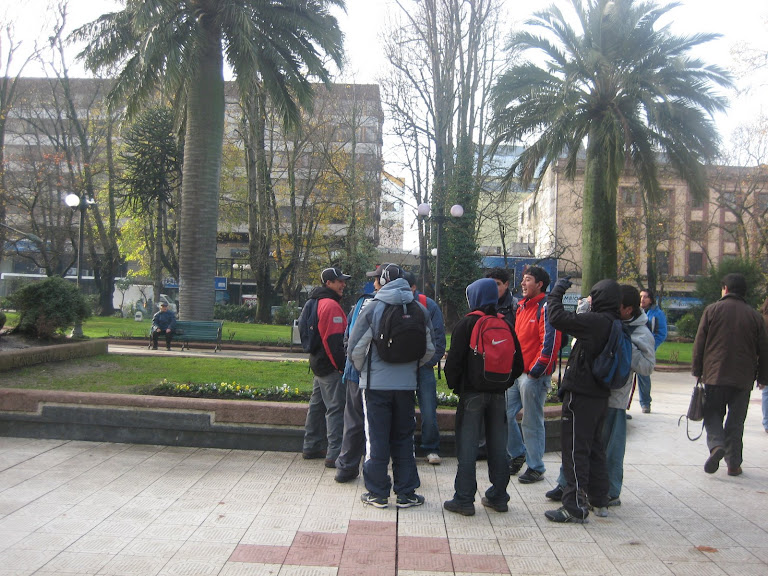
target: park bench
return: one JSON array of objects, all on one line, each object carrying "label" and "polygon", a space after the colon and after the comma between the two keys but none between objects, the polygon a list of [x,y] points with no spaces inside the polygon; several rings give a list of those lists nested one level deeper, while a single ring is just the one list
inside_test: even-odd
[{"label": "park bench", "polygon": [[[223,323],[218,321],[177,321],[173,340],[178,341],[182,343],[181,350],[190,349],[189,342],[215,342],[214,353],[221,349],[221,345],[222,329]],[[149,346],[152,347],[151,334]]]}]

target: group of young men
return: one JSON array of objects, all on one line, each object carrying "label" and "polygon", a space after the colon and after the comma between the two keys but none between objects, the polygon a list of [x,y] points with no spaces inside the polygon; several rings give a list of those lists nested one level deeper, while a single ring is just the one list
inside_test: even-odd
[{"label": "group of young men", "polygon": [[[508,481],[527,464],[527,469],[517,478],[520,483],[540,482],[545,472],[543,458],[545,447],[544,406],[565,333],[573,345],[557,392],[562,402],[561,452],[562,460],[558,482],[545,496],[562,504],[544,515],[553,522],[584,522],[591,510],[603,517],[608,507],[620,505],[629,402],[637,379],[642,412],[650,413],[650,375],[655,365],[655,350],[666,336],[666,322],[651,293],[607,279],[596,283],[574,312],[565,309],[562,298],[571,285],[569,277],[559,279],[547,295],[550,277],[541,267],[530,266],[521,280],[522,297],[518,302],[509,291],[509,275],[505,269],[495,269],[466,288],[470,312],[455,325],[445,367],[446,383],[459,397],[455,428],[458,465],[453,498],[443,503],[446,510],[465,515],[475,514],[476,462],[482,450],[487,454],[490,485],[481,499],[483,505],[498,512],[508,511]],[[434,367],[445,353],[445,329],[439,305],[416,291],[415,277],[394,264],[382,264],[367,275],[374,277],[375,293],[361,296],[347,318],[339,303],[349,277],[334,267],[322,271],[323,285],[309,296],[318,300],[318,323],[323,345],[310,353],[310,365],[315,375],[303,449],[304,458],[325,458],[325,465],[336,469],[336,481],[345,483],[358,477],[363,456],[364,503],[384,509],[393,489],[398,507],[420,506],[425,499],[415,491],[420,485],[414,454],[415,398],[418,394],[422,425],[421,452],[431,464],[440,464]],[[694,375],[709,378],[707,396],[712,399],[705,419],[711,453],[704,470],[713,473],[724,456],[731,475],[741,474],[741,441],[743,392],[737,394],[711,380],[723,377],[707,358],[706,332],[716,308],[703,318],[694,349]],[[617,387],[609,388],[593,374],[593,361],[606,346],[615,321],[623,323],[632,343],[631,372]],[[416,346],[412,339],[407,362],[391,356],[384,340],[394,347],[389,331],[389,308],[422,325]],[[752,376],[765,384],[767,367],[765,327],[761,319],[756,333],[759,355],[747,353]],[[494,354],[478,348],[498,346],[512,352],[502,378],[489,363]],[[742,284],[726,277],[723,296],[743,300]],[[721,425],[726,409],[737,411],[732,424]],[[493,325],[493,338],[482,332]],[[387,473],[391,459],[394,483]],[[723,304],[731,314],[734,303]],[[522,410],[522,426],[516,419]]]}]

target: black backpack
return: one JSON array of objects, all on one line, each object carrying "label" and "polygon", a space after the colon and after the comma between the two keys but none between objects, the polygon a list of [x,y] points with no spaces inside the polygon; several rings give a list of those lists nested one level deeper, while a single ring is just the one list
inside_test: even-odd
[{"label": "black backpack", "polygon": [[427,334],[425,313],[415,300],[405,304],[386,304],[380,318],[378,329],[373,340],[380,358],[385,362],[399,364],[418,361],[425,355],[427,349],[426,338]]},{"label": "black backpack", "polygon": [[311,298],[305,303],[298,320],[299,335],[304,352],[313,353],[319,350],[322,346],[322,339],[318,327],[318,300],[315,298]]}]

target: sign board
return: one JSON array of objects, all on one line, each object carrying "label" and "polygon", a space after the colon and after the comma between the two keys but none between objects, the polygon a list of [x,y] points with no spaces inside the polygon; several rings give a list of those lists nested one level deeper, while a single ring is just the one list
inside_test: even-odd
[{"label": "sign board", "polygon": [[227,289],[227,277],[214,277],[214,289],[217,290],[222,290],[226,291]]},{"label": "sign board", "polygon": [[167,277],[163,279],[163,287],[167,289],[178,289],[179,287],[178,280],[171,277]]},{"label": "sign board", "polygon": [[578,300],[581,298],[581,294],[571,293],[566,293],[563,297],[563,303],[564,309],[571,312],[575,312],[578,304]]}]

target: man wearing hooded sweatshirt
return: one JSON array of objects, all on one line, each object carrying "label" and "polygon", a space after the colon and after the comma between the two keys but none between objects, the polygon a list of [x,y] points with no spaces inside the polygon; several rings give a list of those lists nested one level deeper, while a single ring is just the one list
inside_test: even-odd
[{"label": "man wearing hooded sweatshirt", "polygon": [[588,517],[590,504],[599,509],[607,507],[609,486],[602,432],[611,390],[596,380],[592,373],[594,358],[606,347],[613,321],[620,317],[621,289],[616,281],[608,279],[597,282],[590,292],[591,310],[580,314],[566,311],[562,302],[563,296],[572,283],[567,276],[556,283],[547,300],[551,325],[558,330],[570,334],[576,341],[570,354],[559,391],[562,401],[561,449],[566,485],[563,491],[561,508],[544,512],[547,519],[556,522],[582,522]]},{"label": "man wearing hooded sweatshirt", "polygon": [[[346,316],[339,303],[350,275],[344,275],[339,268],[325,268],[321,274],[322,285],[311,292],[310,297],[317,299],[318,332],[323,346],[310,354],[309,360],[311,369],[314,375],[312,392],[307,413],[303,446],[303,459],[325,458],[325,467],[333,468],[340,451],[343,433],[343,419],[345,404],[345,388],[342,383],[341,377],[345,362],[344,345],[344,334],[347,323]],[[323,443],[327,443],[327,452],[323,450]]]},{"label": "man wearing hooded sweatshirt", "polygon": [[[435,347],[429,315],[425,307],[417,302],[422,311],[426,327],[426,353],[414,362],[397,363],[387,362],[381,358],[373,341],[374,334],[379,332],[380,322],[387,305],[403,306],[415,300],[409,284],[402,276],[402,270],[395,264],[383,264],[379,280],[380,289],[359,316],[349,336],[348,355],[359,372],[365,418],[366,455],[363,467],[364,482],[368,491],[361,496],[363,504],[386,509],[391,488],[397,495],[396,505],[399,509],[424,504],[424,497],[415,493],[420,484],[413,448],[415,424],[415,392],[417,388],[419,368],[431,360],[435,352]],[[394,484],[386,471],[391,457]]]},{"label": "man wearing hooded sweatshirt", "polygon": [[[474,325],[480,320],[481,316],[468,314],[453,329],[451,348],[445,366],[445,373],[448,386],[458,394],[460,398],[456,414],[456,439],[458,466],[455,481],[455,493],[453,499],[443,503],[446,510],[468,516],[475,515],[474,498],[477,490],[476,471],[479,438],[482,428],[485,432],[489,477],[491,484],[481,501],[484,506],[500,512],[507,512],[509,497],[507,490],[510,475],[506,450],[507,440],[506,404],[504,388],[492,392],[480,390],[481,379],[475,375],[483,368],[472,365],[483,361],[469,348]],[[471,310],[495,315],[497,311],[498,292],[495,281],[491,278],[484,278],[474,282],[467,287],[467,301]],[[522,373],[524,364],[519,342],[511,323],[507,320],[515,345],[515,352],[509,386]]]},{"label": "man wearing hooded sweatshirt", "polygon": [[[623,388],[611,390],[606,418],[603,428],[603,442],[605,446],[609,485],[607,506],[621,506],[620,495],[623,483],[623,467],[626,445],[626,412],[632,390],[634,375],[650,375],[655,367],[655,348],[654,337],[647,325],[648,318],[640,306],[640,292],[632,285],[621,285],[622,300],[620,314],[622,321],[628,325],[632,343],[631,372]],[[561,500],[566,482],[562,466],[556,488],[546,493],[547,498],[557,501]],[[589,310],[589,298],[585,298],[577,310],[578,314]]]}]

